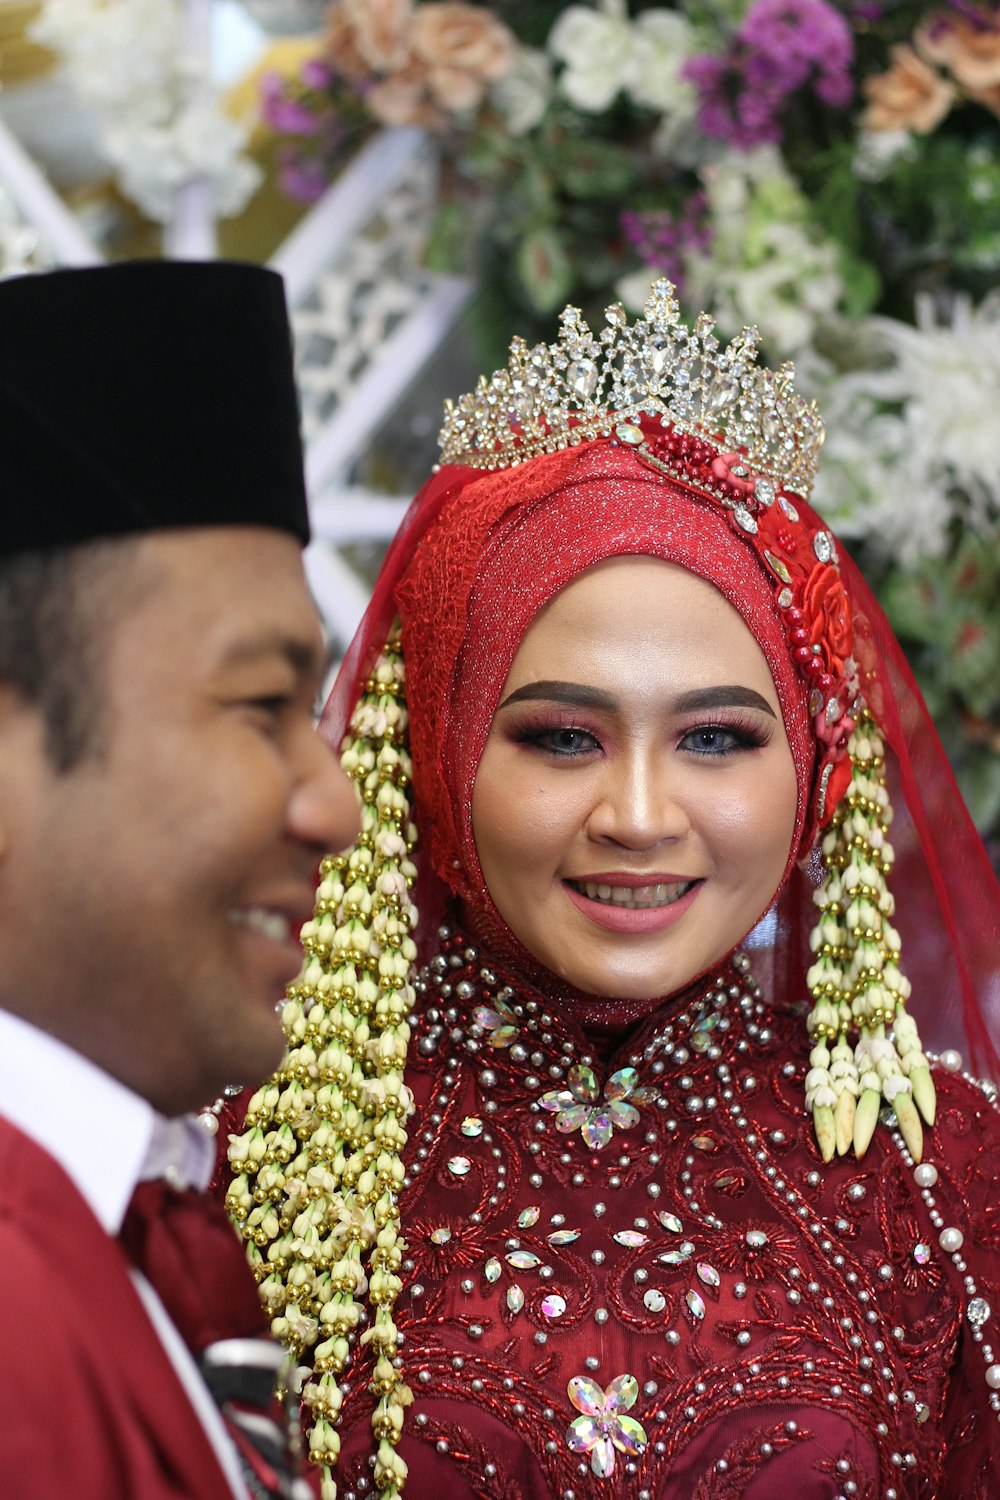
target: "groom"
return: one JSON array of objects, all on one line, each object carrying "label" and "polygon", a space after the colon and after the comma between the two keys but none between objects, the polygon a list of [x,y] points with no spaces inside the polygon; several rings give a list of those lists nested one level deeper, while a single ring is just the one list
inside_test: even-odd
[{"label": "groom", "polygon": [[[263,1367],[269,1392],[274,1365],[252,1279],[224,1215],[204,1195],[215,1145],[196,1112],[233,1084],[255,1083],[277,1066],[284,1045],[274,1005],[299,966],[298,925],[311,914],[314,873],[321,855],[348,843],[358,827],[354,793],[311,723],[324,649],[300,560],[308,529],[289,332],[280,278],[250,265],[178,265],[159,262],[26,277],[0,283],[0,425],[3,459],[0,591],[0,1256],[6,1295],[0,1334],[0,1489],[14,1500],[215,1500],[301,1493],[270,1418],[254,1416],[248,1392]],[[167,1208],[177,1210],[184,1243],[165,1228]]]}]

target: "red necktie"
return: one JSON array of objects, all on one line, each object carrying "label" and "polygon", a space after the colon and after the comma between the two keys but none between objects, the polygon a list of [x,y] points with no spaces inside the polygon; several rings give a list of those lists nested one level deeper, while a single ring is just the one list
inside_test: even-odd
[{"label": "red necktie", "polygon": [[217,1202],[194,1189],[177,1190],[158,1179],[137,1184],[119,1237],[131,1262],[148,1280],[195,1359],[219,1407],[244,1466],[252,1496],[290,1498],[301,1492],[293,1476],[297,1471],[297,1427],[274,1396],[275,1380],[284,1355],[269,1335],[268,1322],[238,1238]]}]

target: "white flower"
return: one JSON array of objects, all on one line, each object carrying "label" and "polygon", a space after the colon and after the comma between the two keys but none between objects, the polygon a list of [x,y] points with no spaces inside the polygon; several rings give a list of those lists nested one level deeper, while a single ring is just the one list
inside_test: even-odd
[{"label": "white flower", "polygon": [[628,311],[634,314],[642,314],[655,281],[663,274],[656,270],[652,271],[647,267],[641,267],[620,278],[615,285],[615,295],[623,304]]},{"label": "white flower", "polygon": [[882,1092],[887,1103],[891,1103],[898,1095],[911,1093],[912,1089],[909,1080],[898,1074],[891,1074],[883,1080]]},{"label": "white flower", "polygon": [[656,9],[643,12],[634,23],[631,67],[627,90],[635,103],[686,121],[693,119],[697,109],[698,97],[696,88],[681,76],[682,67],[695,50],[692,28],[686,18],[677,12]]},{"label": "white flower", "polygon": [[147,116],[157,116],[166,105],[170,92],[169,71],[182,42],[182,7],[162,0],[46,0],[31,35],[61,56],[80,95],[98,108],[140,107]]},{"label": "white flower", "polygon": [[630,83],[633,65],[633,34],[623,0],[603,0],[599,10],[572,4],[558,18],[548,38],[548,49],[554,57],[565,65],[559,83],[561,90],[575,107],[585,112],[598,113],[603,112]]},{"label": "white flower", "polygon": [[916,327],[887,318],[870,318],[857,327],[854,355],[859,367],[846,376],[814,365],[812,370],[827,422],[828,439],[815,496],[819,508],[845,535],[870,536],[905,565],[920,556],[939,556],[945,549],[957,491],[963,496],[963,513],[969,524],[987,529],[1000,510],[1000,448],[996,436],[996,414],[1000,407],[1000,294],[992,293],[975,311],[967,299],[956,298],[950,322],[936,322],[930,301],[918,298]]},{"label": "white flower", "polygon": [[572,4],[559,16],[548,39],[549,53],[565,66],[558,85],[576,109],[595,114],[607,109],[619,94],[626,93],[634,103],[662,114],[672,122],[690,123],[696,114],[698,98],[696,88],[681,77],[681,69],[695,49],[692,29],[686,18],[674,11],[655,9],[644,12],[632,23],[623,0],[602,0],[596,9]]},{"label": "white flower", "polygon": [[314,1341],[318,1325],[316,1319],[304,1314],[298,1304],[289,1304],[285,1311],[285,1322],[289,1336],[297,1343],[307,1346]]},{"label": "white flower", "polygon": [[512,136],[522,136],[535,127],[544,115],[552,96],[553,82],[551,66],[545,53],[537,49],[519,48],[510,71],[493,87],[492,97]]},{"label": "white flower", "polygon": [[898,159],[915,157],[916,149],[912,132],[904,130],[867,131],[861,130],[858,134],[852,168],[855,175],[863,182],[879,182],[889,175]]},{"label": "white flower", "polygon": [[240,211],[260,181],[259,169],[245,154],[248,130],[224,114],[217,94],[205,78],[203,61],[186,52],[184,7],[171,0],[47,0],[31,35],[57,52],[79,97],[104,114],[103,146],[124,190],[148,216],[163,222],[172,219],[177,189],[196,179],[211,183],[216,213],[227,217]]},{"label": "white flower", "polygon": [[51,253],[38,230],[23,218],[6,191],[0,188],[0,277],[20,275],[32,271],[52,269]]},{"label": "white flower", "polygon": [[945,466],[971,495],[1000,499],[1000,447],[997,442],[997,414],[1000,410],[1000,293],[994,291],[975,312],[968,297],[956,297],[950,321],[936,322],[932,300],[926,296],[917,297],[915,327],[885,317],[872,320],[876,335],[895,360],[895,379],[907,402],[907,424],[912,442],[928,467]]},{"label": "white flower", "polygon": [[733,333],[746,324],[758,325],[769,347],[782,358],[795,355],[812,342],[818,326],[833,316],[844,294],[837,247],[818,237],[808,221],[808,207],[775,148],[763,147],[740,156],[730,155],[705,167],[703,173],[713,231],[711,251],[691,254],[686,263],[688,296],[693,304],[710,305],[724,331]]}]

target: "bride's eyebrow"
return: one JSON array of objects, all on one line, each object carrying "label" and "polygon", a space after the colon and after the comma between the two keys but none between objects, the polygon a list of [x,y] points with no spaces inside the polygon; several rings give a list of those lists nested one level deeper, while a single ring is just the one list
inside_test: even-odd
[{"label": "bride's eyebrow", "polygon": [[[614,712],[620,710],[620,702],[614,695],[592,686],[562,681],[541,681],[527,684],[513,691],[501,704],[502,709],[521,701],[547,701]],[[734,684],[699,688],[678,695],[671,704],[672,711],[680,714],[726,707],[746,707],[765,713],[773,718],[778,718],[768,701],[753,689]]]},{"label": "bride's eyebrow", "polygon": [[579,707],[589,707],[614,712],[620,708],[619,700],[612,694],[591,686],[562,681],[539,681],[527,684],[513,691],[501,704],[501,709],[521,701],[544,701],[561,703]]},{"label": "bride's eyebrow", "polygon": [[679,695],[674,701],[674,712],[685,713],[721,707],[747,707],[763,712],[776,719],[777,715],[765,698],[754,690],[740,685],[725,685],[696,689]]}]

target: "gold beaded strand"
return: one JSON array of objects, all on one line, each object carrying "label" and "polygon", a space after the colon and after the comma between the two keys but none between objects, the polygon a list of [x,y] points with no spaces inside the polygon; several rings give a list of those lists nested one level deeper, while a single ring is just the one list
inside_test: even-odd
[{"label": "gold beaded strand", "polygon": [[340,1375],[369,1304],[370,1321],[360,1340],[373,1346],[375,1483],[384,1500],[398,1500],[407,1469],[396,1450],[411,1393],[400,1375],[393,1310],[401,1285],[398,1272],[405,1252],[397,1206],[411,1097],[404,1081],[416,951],[411,934],[418,916],[409,896],[417,872],[410,857],[416,840],[407,793],[410,778],[404,668],[397,630],[377,660],[352,716],[340,763],[357,785],[362,806],[360,835],[348,853],[323,860],[313,919],[302,929],[305,968],[288,990],[281,1018],[288,1044],[281,1070],[251,1098],[242,1133],[231,1137],[229,1155],[234,1173],[226,1204],[248,1243],[248,1255],[276,1335],[311,1372],[301,1397],[310,1412],[309,1455],[322,1471],[321,1500],[336,1500],[333,1471],[339,1452]]},{"label": "gold beaded strand", "polygon": [[905,1009],[911,986],[899,967],[900,937],[891,922],[895,904],[886,882],[895,855],[887,837],[892,817],[885,775],[884,744],[869,709],[859,712],[848,746],[853,768],[851,784],[838,806],[821,845],[827,873],[813,898],[821,916],[809,939],[814,958],[806,979],[814,1002],[807,1023],[813,1044],[804,1088],[824,1161],[853,1148],[859,1160],[869,1146],[883,1103],[893,1108],[900,1130],[916,1162],[923,1155],[921,1118],[933,1125],[935,1110],[934,1088],[914,1020]]}]

